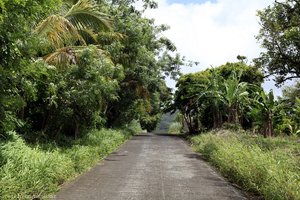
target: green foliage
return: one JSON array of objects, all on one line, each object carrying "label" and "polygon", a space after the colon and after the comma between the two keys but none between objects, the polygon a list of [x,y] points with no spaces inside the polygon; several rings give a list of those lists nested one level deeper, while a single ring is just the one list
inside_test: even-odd
[{"label": "green foliage", "polygon": [[174,122],[170,124],[169,128],[168,133],[175,134],[180,134],[182,131],[182,127],[183,129],[182,124],[183,123],[178,122]]},{"label": "green foliage", "polygon": [[10,67],[17,68],[19,63],[25,58],[32,55],[35,51],[35,45],[38,45],[36,40],[32,33],[32,29],[35,24],[36,20],[40,19],[48,15],[52,12],[56,10],[61,4],[61,0],[2,0],[0,4],[1,11],[0,18],[0,42],[1,46],[0,55],[1,59],[0,66],[5,68]]},{"label": "green foliage", "polygon": [[39,197],[57,191],[57,186],[62,183],[75,174],[75,171],[73,165],[72,160],[65,155],[60,153],[58,149],[54,149],[50,152],[44,151],[37,147],[32,148],[25,144],[24,141],[13,133],[12,134],[12,139],[4,145],[1,145],[1,150],[0,191],[1,199],[31,199],[35,197]]},{"label": "green foliage", "polygon": [[[114,2],[83,0],[75,1],[63,1],[55,0],[38,2],[34,0],[26,1],[1,1],[1,16],[0,27],[1,35],[0,42],[3,46],[0,67],[0,128],[1,134],[12,130],[16,130],[24,135],[28,141],[36,141],[59,137],[61,134],[78,136],[85,128],[96,128],[117,126],[121,127],[133,120],[139,120],[146,129],[153,130],[160,118],[162,111],[171,99],[170,89],[166,87],[162,73],[175,77],[179,74],[179,66],[184,63],[179,55],[171,56],[169,52],[176,49],[169,39],[161,36],[161,32],[168,30],[166,25],[155,26],[153,20],[142,17],[142,13],[132,8],[133,2]],[[145,8],[154,8],[156,4],[151,1],[144,1]],[[41,61],[39,57],[43,58],[48,64]],[[114,20],[109,16],[115,16]]]},{"label": "green foliage", "polygon": [[[32,34],[32,28],[35,24],[36,20],[48,15],[52,12],[55,11],[60,4],[60,0],[41,1],[33,0],[11,0],[13,1],[2,0],[0,3],[1,8],[0,19],[0,43],[1,47],[0,54],[1,59],[0,64],[0,134],[14,129],[23,125],[22,120],[17,116],[19,111],[26,105],[26,101],[31,98],[37,98],[34,95],[36,92],[34,88],[36,83],[28,80],[20,80],[23,76],[23,70],[26,71],[27,66],[31,65],[31,56],[36,53],[36,45],[38,45],[36,38]],[[24,98],[26,95],[26,100]]]},{"label": "green foliage", "polygon": [[[125,36],[122,40],[106,41],[102,47],[109,52],[112,58],[113,62],[120,63],[124,68],[125,79],[120,84],[121,88],[119,95],[120,100],[117,102],[113,102],[108,106],[108,126],[121,126],[135,119],[140,120],[144,128],[151,130],[155,127],[162,111],[167,103],[171,98],[170,90],[166,86],[163,75],[175,78],[180,74],[179,67],[183,64],[182,59],[179,55],[172,56],[170,52],[176,50],[171,41],[164,37],[160,34],[167,30],[167,26],[163,25],[159,26],[154,25],[154,20],[142,17],[143,11],[138,11],[127,1],[115,1],[110,5],[109,14],[116,17],[114,23],[115,31]],[[145,8],[149,7],[152,8],[154,4],[144,1]]]},{"label": "green foliage", "polygon": [[256,60],[257,65],[264,67],[268,70],[267,73],[271,74],[276,76],[276,82],[279,84],[291,79],[300,77],[300,68],[299,51],[300,39],[299,35],[300,31],[298,22],[300,18],[300,5],[299,1],[293,0],[286,0],[284,1],[276,2],[272,5],[258,12],[258,16],[260,17],[260,21],[261,27],[260,32],[257,38],[261,41],[262,45],[266,50],[265,52],[261,53],[260,57]]},{"label": "green foliage", "polygon": [[177,113],[172,114],[170,113],[165,113],[167,114],[163,114],[161,118],[160,122],[157,127],[158,128],[154,131],[156,132],[160,132],[164,133],[168,132],[169,128],[171,124],[174,120],[177,114]]},{"label": "green foliage", "polygon": [[247,65],[243,62],[239,62],[235,63],[228,63],[219,67],[192,74],[185,75],[180,78],[177,84],[178,89],[175,94],[175,101],[171,108],[180,110],[182,114],[190,132],[198,132],[210,128],[220,128],[225,121],[238,125],[240,124],[248,128],[251,123],[251,117],[246,113],[250,109],[250,98],[253,97],[256,91],[260,90],[262,81],[262,74],[257,68]]},{"label": "green foliage", "polygon": [[273,126],[273,118],[276,107],[276,103],[277,103],[274,98],[274,95],[272,90],[267,94],[263,90],[259,93],[257,93],[257,95],[253,102],[254,102],[256,108],[255,108],[251,111],[254,118],[256,118],[257,123],[260,127],[262,129],[262,133],[266,136],[272,136],[274,135]]},{"label": "green foliage", "polygon": [[[16,83],[19,82],[15,92],[18,98],[24,103],[16,109],[19,119],[26,124],[20,130],[30,141],[37,141],[41,139],[53,138],[62,132],[66,134],[77,136],[82,128],[100,128],[104,126],[106,121],[107,103],[118,100],[119,80],[123,80],[123,69],[120,65],[115,66],[110,60],[98,54],[97,49],[93,46],[88,46],[81,54],[78,58],[78,66],[68,67],[63,74],[57,71],[55,67],[49,65],[42,61],[38,61],[25,67],[19,77],[17,75]],[[65,119],[68,119],[66,123]]]},{"label": "green foliage", "polygon": [[300,148],[299,143],[291,138],[269,138],[255,137],[243,134],[234,134],[226,132],[220,132],[216,134],[210,133],[193,137],[192,142],[195,149],[199,152],[221,171],[225,176],[241,185],[246,190],[260,194],[266,199],[300,199],[300,181],[298,164],[300,160],[298,152],[299,153]]},{"label": "green foliage", "polygon": [[274,124],[276,124],[275,129],[276,133],[280,135],[300,135],[300,102],[299,83],[297,83],[293,86],[285,87],[283,90],[283,96],[278,99],[278,104],[275,109],[274,114]]},{"label": "green foliage", "polygon": [[121,130],[124,135],[126,139],[127,138],[131,137],[131,136],[136,134],[142,132],[142,129],[139,121],[135,120],[134,120],[120,128],[120,132]]},{"label": "green foliage", "polygon": [[[132,134],[141,130],[140,124],[149,131],[155,128],[163,110],[171,101],[171,90],[165,85],[164,76],[176,77],[180,74],[179,69],[184,59],[173,52],[177,49],[169,39],[161,36],[163,31],[168,30],[166,25],[156,26],[153,21],[142,16],[142,11],[134,10],[135,1],[53,0],[0,0],[0,58],[0,140],[1,144],[0,161],[1,165],[0,174],[1,181],[0,198],[9,199],[13,193],[21,195],[12,198],[28,199],[39,197],[57,190],[57,185],[86,169],[100,158],[108,154]],[[124,136],[120,132],[104,130],[88,132],[92,129],[100,129],[106,127],[118,127],[125,131]],[[156,2],[144,0],[144,9],[156,7]],[[19,136],[11,134],[15,131]],[[33,145],[28,146],[25,141]]]},{"label": "green foliage", "polygon": [[120,146],[125,140],[124,136],[120,131],[104,130],[94,130],[87,133],[83,138],[73,141],[70,147],[66,148],[57,147],[55,144],[49,145],[49,144],[29,146],[18,136],[14,133],[10,133],[8,141],[1,141],[0,158],[0,191],[1,199],[22,199],[45,198],[49,197],[53,193],[58,191],[60,185],[88,169],[97,162],[105,157]]}]

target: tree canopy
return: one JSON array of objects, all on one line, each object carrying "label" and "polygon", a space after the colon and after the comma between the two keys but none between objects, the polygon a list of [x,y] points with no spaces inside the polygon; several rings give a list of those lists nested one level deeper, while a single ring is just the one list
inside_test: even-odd
[{"label": "tree canopy", "polygon": [[286,0],[284,1],[275,1],[275,3],[258,12],[260,19],[261,28],[258,36],[257,37],[266,51],[261,53],[260,57],[256,61],[257,65],[264,67],[267,71],[267,75],[275,75],[277,84],[281,84],[288,80],[294,79],[300,77],[300,31],[299,27],[300,13],[300,2],[295,0]]},{"label": "tree canopy", "polygon": [[0,19],[0,41],[1,45],[0,78],[0,127],[1,135],[11,130],[15,130],[34,141],[40,138],[53,138],[63,135],[70,135],[78,137],[86,129],[92,128],[111,127],[119,128],[137,119],[145,130],[152,131],[158,122],[166,105],[171,101],[171,90],[166,85],[164,79],[166,75],[175,78],[180,74],[179,68],[183,63],[182,57],[174,52],[177,47],[167,38],[162,36],[162,32],[169,28],[165,25],[155,25],[154,20],[143,17],[143,12],[147,9],[156,8],[156,3],[147,0],[143,1],[143,10],[138,10],[134,7],[135,1],[129,1],[59,0],[44,1],[36,0],[1,0],[0,5],[1,10]]},{"label": "tree canopy", "polygon": [[228,63],[219,67],[210,69],[196,73],[184,75],[180,78],[176,86],[177,88],[175,95],[174,103],[171,107],[171,109],[177,109],[181,111],[184,117],[190,132],[196,132],[202,129],[214,128],[218,128],[222,126],[224,122],[236,124],[244,123],[246,120],[249,123],[250,118],[247,114],[247,102],[252,95],[253,98],[256,88],[261,88],[261,85],[263,77],[262,73],[256,68],[252,66],[249,66],[243,62],[238,62],[236,63]]}]

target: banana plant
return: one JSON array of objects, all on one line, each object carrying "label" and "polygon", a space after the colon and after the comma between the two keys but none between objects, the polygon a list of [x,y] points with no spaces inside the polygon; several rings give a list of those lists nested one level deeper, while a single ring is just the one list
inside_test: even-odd
[{"label": "banana plant", "polygon": [[261,117],[262,123],[263,133],[265,137],[270,137],[274,135],[273,124],[273,116],[274,110],[276,107],[276,102],[272,89],[267,95],[263,89],[260,93],[257,93],[257,95],[254,101],[256,105],[258,110]]},{"label": "banana plant", "polygon": [[245,82],[240,82],[241,73],[237,75],[234,71],[226,81],[225,79],[224,85],[225,91],[224,89],[223,95],[224,101],[228,110],[228,123],[239,124],[239,120],[240,112],[243,108],[243,105],[247,104],[248,101],[249,103],[249,97],[248,99],[249,94],[247,90],[248,90],[249,84]]}]

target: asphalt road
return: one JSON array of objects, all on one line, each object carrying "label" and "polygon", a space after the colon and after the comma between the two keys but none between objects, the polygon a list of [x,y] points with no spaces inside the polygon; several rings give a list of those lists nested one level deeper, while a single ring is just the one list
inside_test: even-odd
[{"label": "asphalt road", "polygon": [[242,193],[232,186],[216,173],[207,163],[203,161],[199,155],[194,153],[186,143],[181,139],[175,136],[158,134],[145,134],[134,137],[130,140],[117,151],[86,173],[82,175],[74,181],[62,187],[61,191],[53,199],[68,200],[151,200],[234,200],[247,199]]}]

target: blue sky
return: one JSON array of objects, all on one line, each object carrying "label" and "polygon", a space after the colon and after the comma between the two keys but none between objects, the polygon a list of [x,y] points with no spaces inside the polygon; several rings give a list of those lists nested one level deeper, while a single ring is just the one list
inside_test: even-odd
[{"label": "blue sky", "polygon": [[217,1],[218,0],[167,0],[167,2],[171,4],[172,3],[188,4],[192,3],[197,4],[201,4],[206,2],[209,1],[213,3]]}]

